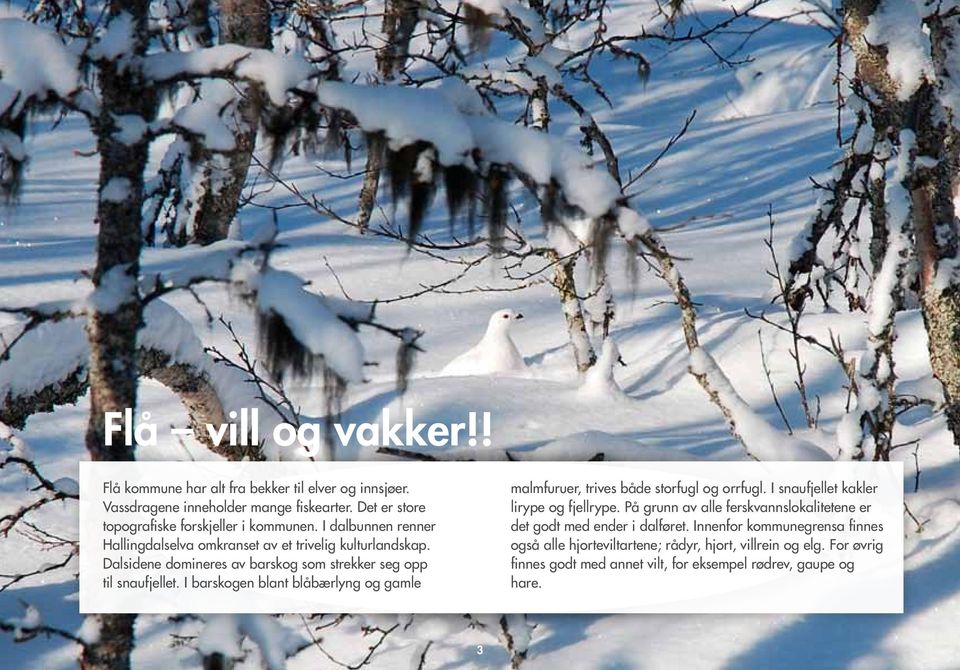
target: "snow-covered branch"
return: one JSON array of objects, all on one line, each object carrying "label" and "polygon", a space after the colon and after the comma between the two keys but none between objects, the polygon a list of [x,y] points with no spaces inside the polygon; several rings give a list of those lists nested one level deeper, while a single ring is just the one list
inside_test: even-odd
[{"label": "snow-covered branch", "polygon": [[20,184],[22,168],[28,157],[24,142],[27,114],[39,107],[57,103],[65,104],[75,101],[78,108],[91,112],[95,107],[91,97],[83,93],[77,57],[66,48],[52,31],[17,18],[0,18],[0,193],[9,198],[16,195]]},{"label": "snow-covered branch", "polygon": [[[89,356],[89,346],[84,336],[85,318],[74,318],[41,324],[18,342],[9,353],[10,357],[0,365],[0,421],[15,428],[22,428],[30,417],[38,413],[51,411],[59,406],[76,403],[88,390],[86,363]],[[138,368],[141,375],[161,382],[179,397],[189,415],[196,436],[211,449],[218,450],[206,437],[208,432],[202,428],[207,423],[218,425],[225,421],[223,397],[228,388],[218,388],[212,362],[191,328],[176,311],[161,301],[154,301],[145,310],[145,326],[138,351]],[[41,352],[57,351],[59,356],[46,356]],[[230,456],[232,450],[222,449],[220,453]],[[47,365],[37,365],[37,361],[46,361]]]}]

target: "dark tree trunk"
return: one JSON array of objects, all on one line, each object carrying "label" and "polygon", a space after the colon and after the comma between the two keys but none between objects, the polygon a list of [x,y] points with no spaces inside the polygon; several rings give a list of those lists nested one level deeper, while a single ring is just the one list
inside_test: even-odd
[{"label": "dark tree trunk", "polygon": [[[903,103],[898,97],[898,84],[890,75],[888,69],[887,51],[885,46],[871,44],[864,36],[872,14],[878,10],[879,0],[847,0],[844,4],[844,26],[845,36],[856,57],[856,78],[871,89],[870,114],[875,143],[885,139],[896,145],[899,140],[899,132],[903,125]],[[878,272],[886,252],[888,230],[887,223],[885,178],[871,179],[868,186],[871,211],[871,232],[870,255],[874,273]]]},{"label": "dark tree trunk", "polygon": [[[376,58],[378,73],[383,81],[392,81],[403,68],[409,54],[409,44],[419,19],[419,3],[414,0],[386,0],[382,25],[384,45],[377,53]],[[368,227],[376,202],[376,198],[383,166],[386,141],[380,135],[371,135],[368,141],[368,150],[363,182],[358,200],[358,210],[356,225],[362,232]]]},{"label": "dark tree trunk", "polygon": [[[233,121],[236,125],[233,150],[218,156],[203,147],[194,147],[199,155],[196,161],[198,167],[204,171],[207,184],[194,216],[192,241],[202,244],[209,244],[226,238],[238,207],[255,148],[264,96],[260,86],[252,84],[238,84],[239,96]],[[270,8],[264,0],[223,0],[219,3],[220,13],[220,44],[230,43],[255,48],[269,49],[271,45]]]},{"label": "dark tree trunk", "polygon": [[130,657],[134,642],[134,630],[136,615],[132,614],[103,614],[98,616],[100,627],[100,642],[85,645],[80,664],[81,670],[128,670],[130,666]]},{"label": "dark tree trunk", "polygon": [[208,0],[189,0],[185,11],[186,19],[190,27],[190,38],[195,42],[195,46],[200,47],[209,47],[213,41],[213,35],[210,20],[210,4]]},{"label": "dark tree trunk", "polygon": [[[102,295],[88,321],[90,349],[89,379],[91,408],[86,438],[87,448],[93,460],[133,460],[135,450],[118,439],[107,445],[104,434],[104,414],[137,407],[137,335],[142,319],[142,306],[137,285],[141,245],[141,211],[143,200],[143,175],[149,149],[147,137],[122,142],[115,119],[125,116],[149,121],[155,113],[155,98],[136,65],[120,68],[115,62],[101,63],[99,70],[102,110],[95,129],[101,159],[97,211],[97,259],[93,277],[94,289]],[[100,631],[99,641],[84,646],[80,665],[83,670],[128,670],[134,641],[135,614],[103,614],[98,616]],[[133,55],[144,55],[147,45],[147,22],[149,3],[145,0],[115,0],[110,4],[108,22],[128,14],[133,17]]]},{"label": "dark tree trunk", "polygon": [[[109,447],[104,440],[104,414],[135,407],[138,374],[136,362],[137,332],[141,325],[142,309],[137,284],[142,237],[141,230],[141,210],[143,202],[143,178],[149,147],[147,139],[143,137],[130,143],[119,140],[115,119],[123,115],[150,121],[155,113],[155,98],[136,67],[118,68],[115,63],[103,63],[99,71],[103,111],[96,125],[98,148],[101,157],[97,213],[98,232],[96,246],[97,258],[92,280],[96,289],[110,295],[89,317],[88,334],[91,352],[89,371],[91,412],[86,444],[93,460],[133,460],[135,451],[117,439]],[[147,1],[116,2],[111,7],[111,17],[125,11],[134,15],[138,50],[145,53]]]}]

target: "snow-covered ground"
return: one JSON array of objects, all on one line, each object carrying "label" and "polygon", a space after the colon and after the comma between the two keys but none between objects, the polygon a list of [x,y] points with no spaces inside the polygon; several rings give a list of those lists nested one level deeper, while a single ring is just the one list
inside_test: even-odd
[{"label": "snow-covered ground", "polygon": [[[275,254],[277,268],[294,270],[326,294],[381,301],[377,314],[390,325],[415,327],[425,332],[409,389],[399,398],[394,386],[394,340],[383,335],[366,338],[367,383],[351,386],[344,404],[346,421],[371,419],[384,408],[415,407],[420,421],[439,421],[471,411],[493,412],[495,445],[485,456],[502,458],[504,447],[524,458],[582,457],[590,448],[621,459],[705,458],[735,460],[747,457],[691,375],[676,309],[663,282],[642,267],[637,285],[630,284],[617,254],[610,263],[619,311],[611,333],[625,364],[614,371],[623,395],[588,393],[579,387],[557,297],[548,285],[513,292],[473,290],[504,285],[500,268],[484,263],[442,292],[391,302],[461,271],[411,252],[395,241],[362,236],[301,206],[278,210],[281,248]],[[641,85],[630,63],[609,62],[603,67],[612,109],[595,99],[591,109],[619,152],[623,171],[643,169],[695,109],[698,116],[679,144],[630,190],[633,205],[646,214],[676,256],[699,308],[701,342],[723,367],[742,396],[773,425],[782,425],[761,368],[759,330],[785,414],[794,427],[804,426],[785,335],[744,315],[769,307],[768,207],[776,220],[775,246],[781,253],[812,211],[816,198],[808,178],[824,176],[838,157],[834,95],[835,54],[828,32],[800,18],[769,26],[749,39],[735,67],[721,66],[703,44],[649,48],[653,69],[648,83]],[[894,452],[904,462],[907,503],[924,526],[922,533],[906,518],[905,614],[860,616],[533,616],[533,642],[524,668],[671,669],[843,668],[857,670],[960,669],[960,646],[955,632],[960,606],[960,463],[942,419],[919,408],[903,417],[897,442],[922,441]],[[93,265],[93,199],[97,158],[73,154],[73,148],[94,148],[81,123],[69,118],[55,127],[39,120],[30,141],[32,159],[21,204],[0,211],[0,302],[13,305],[80,294],[79,274]],[[494,627],[466,629],[462,617],[416,617],[405,631],[389,636],[369,667],[406,669],[432,639],[426,668],[500,668],[508,662]],[[496,376],[440,377],[443,366],[480,340],[491,314],[501,308],[524,313],[510,330],[527,369]],[[87,403],[32,418],[23,436],[50,477],[77,476]],[[19,598],[35,603],[50,622],[74,630],[82,624],[75,607],[76,582],[31,583],[0,593],[0,619],[20,614]],[[141,617],[135,661],[138,668],[196,667],[197,655],[186,647],[171,648],[170,625],[161,618]],[[810,393],[822,395],[822,434],[809,437],[824,446],[843,411],[842,373],[828,357],[805,349]],[[303,160],[285,164],[283,177],[346,216],[354,212],[358,180],[333,179]],[[71,667],[77,649],[56,639],[19,644],[0,635],[0,667],[42,670]],[[901,315],[897,357],[902,384],[929,378],[924,329],[918,313]],[[862,316],[810,313],[803,324],[812,333],[840,335],[849,354],[863,349]],[[258,176],[253,201],[240,212],[248,230],[270,221],[269,205],[294,204],[290,193]],[[252,319],[221,287],[199,291],[211,311],[229,317],[242,337],[254,342]],[[152,382],[144,382],[141,401],[161,424],[185,424],[185,416],[174,396]],[[360,660],[369,644],[356,617],[328,637],[328,649],[336,658]],[[190,295],[169,300],[194,319],[205,341],[230,354],[232,345],[223,328],[203,325],[204,312]],[[139,452],[147,460],[212,457],[199,445],[166,444]],[[0,573],[20,567],[36,555],[22,552],[25,540],[14,536],[0,543]],[[27,481],[9,468],[0,473],[0,510],[16,504]],[[318,388],[296,388],[295,395],[307,414],[322,415],[325,401]],[[68,532],[76,522],[70,507],[48,512],[50,527]],[[425,226],[440,239],[446,234],[447,217],[439,205]],[[292,668],[333,667],[315,652],[293,660]],[[576,120],[558,110],[553,123],[577,142]],[[623,0],[610,23],[639,11],[631,0]],[[731,50],[746,37],[739,33],[718,38],[717,44]],[[347,448],[340,458],[371,457],[359,448]],[[361,619],[390,627],[398,619],[380,616]],[[323,169],[346,172],[346,165],[330,159]],[[707,24],[720,10],[699,15]],[[526,198],[519,212],[536,209]]]}]

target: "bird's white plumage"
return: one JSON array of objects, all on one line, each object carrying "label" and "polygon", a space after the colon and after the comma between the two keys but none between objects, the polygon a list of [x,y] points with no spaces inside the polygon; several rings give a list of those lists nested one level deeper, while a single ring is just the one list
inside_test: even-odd
[{"label": "bird's white plumage", "polygon": [[524,316],[509,309],[504,309],[496,312],[491,316],[484,336],[475,346],[450,362],[442,369],[441,374],[448,376],[465,376],[494,374],[525,370],[526,364],[510,335],[511,324]]}]

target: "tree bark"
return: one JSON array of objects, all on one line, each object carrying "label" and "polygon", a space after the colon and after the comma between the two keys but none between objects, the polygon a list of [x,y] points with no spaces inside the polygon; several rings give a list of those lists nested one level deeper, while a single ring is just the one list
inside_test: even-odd
[{"label": "tree bark", "polygon": [[81,670],[130,670],[130,657],[134,644],[134,629],[137,614],[101,614],[96,616],[99,622],[100,634],[98,642],[84,645],[80,663]]},{"label": "tree bark", "polygon": [[[134,460],[134,448],[121,445],[106,446],[104,438],[104,413],[135,407],[138,372],[136,364],[137,333],[142,321],[142,306],[137,285],[141,247],[141,210],[143,202],[143,178],[149,147],[145,136],[130,142],[121,141],[115,119],[122,116],[149,121],[155,113],[155,95],[143,80],[139,68],[131,64],[121,66],[114,62],[103,62],[99,70],[103,111],[96,124],[98,149],[101,158],[97,210],[98,231],[96,244],[97,258],[93,276],[95,291],[94,309],[88,320],[88,337],[90,344],[89,380],[91,396],[91,411],[86,440],[88,450],[93,460]],[[111,21],[126,12],[134,16],[135,56],[142,56],[146,51],[148,1],[123,2],[116,0],[110,6]]]},{"label": "tree bark", "polygon": [[[142,377],[151,378],[163,384],[178,396],[187,411],[195,435],[199,441],[212,451],[231,460],[239,460],[246,456],[257,458],[256,454],[247,453],[242,449],[225,445],[215,446],[209,438],[204,424],[218,425],[226,422],[225,413],[220,396],[203,371],[184,363],[173,362],[167,352],[157,349],[140,347],[137,357],[138,374]],[[30,394],[4,398],[0,404],[0,422],[17,429],[23,429],[28,419],[35,414],[50,411],[60,406],[74,403],[89,390],[86,371],[82,366],[64,376],[61,380],[47,385]]]},{"label": "tree bark", "polygon": [[[588,334],[582,302],[576,288],[575,271],[578,254],[562,259],[556,250],[551,249],[547,254],[548,260],[555,265],[551,282],[558,294],[567,327],[568,337],[570,341],[575,363],[578,373],[582,373],[589,369],[596,361],[596,354]],[[548,88],[544,79],[540,77],[537,87],[531,92],[530,99],[531,127],[545,133],[549,131],[550,115],[548,101]]]},{"label": "tree bark", "polygon": [[[193,217],[191,241],[201,244],[209,244],[226,238],[236,214],[255,148],[264,96],[260,85],[237,83],[238,97],[234,111],[234,147],[230,152],[214,153],[200,144],[195,144],[191,161],[204,172],[205,187]],[[270,8],[266,0],[223,0],[219,3],[220,44],[236,44],[253,48],[269,49],[272,42],[270,26]]]},{"label": "tree bark", "polygon": [[[142,321],[142,305],[137,284],[142,243],[141,224],[144,170],[148,157],[149,145],[146,137],[122,141],[116,119],[124,117],[148,122],[153,118],[156,107],[154,91],[143,79],[137,60],[122,65],[114,61],[100,63],[99,71],[102,110],[95,124],[98,148],[101,157],[97,211],[98,232],[96,246],[97,258],[93,276],[95,309],[88,319],[90,407],[86,444],[92,460],[134,460],[134,448],[115,439],[113,446],[105,443],[103,414],[135,407],[138,375],[136,361],[137,333]],[[97,614],[100,631],[99,641],[84,646],[80,662],[81,670],[129,670],[136,615],[126,614]],[[111,0],[107,23],[132,17],[132,56],[135,60],[147,53],[149,0]]]},{"label": "tree bark", "polygon": [[[419,3],[414,0],[387,0],[385,5],[382,26],[384,45],[377,53],[376,58],[378,73],[383,81],[392,81],[405,65],[409,51],[409,44],[419,19]],[[369,225],[375,205],[381,175],[384,165],[384,155],[386,148],[386,141],[380,134],[373,134],[368,137],[368,147],[364,178],[358,200],[358,210],[356,224],[362,233]]]},{"label": "tree bark", "polygon": [[189,0],[185,9],[185,17],[189,26],[188,34],[195,47],[207,47],[211,46],[213,39],[213,35],[210,22],[210,4],[208,0]]},{"label": "tree bark", "polygon": [[946,420],[956,446],[960,448],[960,275],[960,233],[953,198],[960,180],[960,134],[955,125],[958,121],[957,110],[944,106],[937,96],[945,85],[957,86],[958,73],[952,70],[951,63],[956,54],[960,21],[955,17],[944,18],[934,14],[929,20],[932,57],[939,81],[936,88],[928,84],[921,89],[926,94],[913,109],[918,122],[918,145],[920,154],[936,158],[936,162],[919,174],[914,190],[914,207],[922,214],[916,222],[922,311],[928,336],[928,349],[932,369],[944,392]]},{"label": "tree bark", "polygon": [[548,255],[549,260],[555,264],[554,274],[552,279],[552,283],[559,296],[578,373],[584,372],[596,362],[596,355],[588,334],[580,298],[577,294],[574,275],[577,256],[560,261],[556,251],[551,251]]},{"label": "tree bark", "polygon": [[[916,137],[917,162],[907,186],[910,195],[912,226],[915,236],[913,253],[919,267],[918,287],[928,339],[929,358],[934,375],[941,383],[946,403],[945,414],[956,445],[960,448],[960,281],[956,269],[960,263],[960,242],[953,196],[957,189],[960,146],[960,135],[954,126],[957,119],[956,111],[944,104],[944,86],[956,87],[959,73],[952,70],[952,56],[957,50],[956,35],[960,25],[956,17],[944,17],[935,12],[925,20],[930,42],[930,55],[936,70],[937,82],[924,81],[908,101],[900,99],[898,85],[889,72],[887,47],[869,44],[863,34],[881,0],[845,0],[844,5],[844,26],[857,60],[857,76],[870,88],[876,99],[870,102],[875,134],[898,144],[902,129],[911,129]],[[875,239],[870,252],[875,256],[879,251],[878,245],[887,241]]]}]

